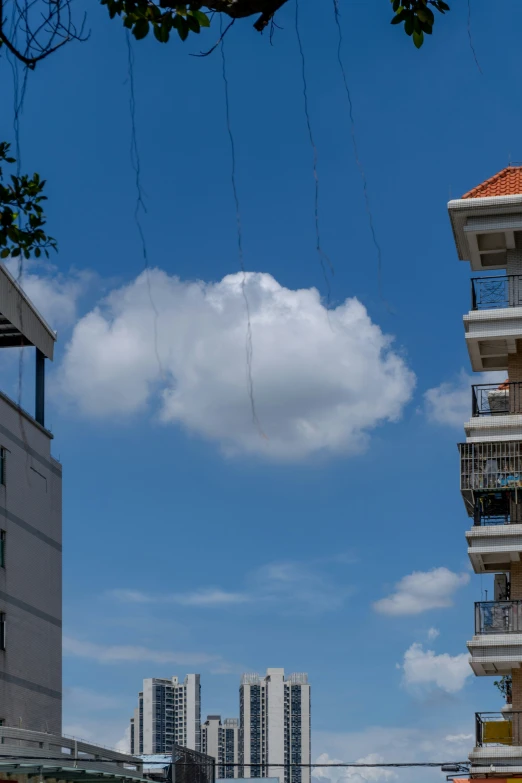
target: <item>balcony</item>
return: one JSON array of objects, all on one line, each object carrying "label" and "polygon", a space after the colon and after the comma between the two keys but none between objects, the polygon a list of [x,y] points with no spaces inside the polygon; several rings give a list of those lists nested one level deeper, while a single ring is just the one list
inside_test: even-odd
[{"label": "balcony", "polygon": [[510,711],[505,714],[500,712],[484,712],[475,714],[476,722],[476,747],[512,745],[522,746],[522,711]]},{"label": "balcony", "polygon": [[484,712],[475,714],[476,734],[475,747],[469,756],[471,767],[470,771],[474,777],[490,777],[493,767],[495,775],[500,775],[507,779],[522,773],[522,711],[508,711],[506,712]]},{"label": "balcony", "polygon": [[466,532],[468,547],[468,554],[475,573],[493,573],[510,570],[512,562],[520,561],[522,554],[522,491],[510,490],[506,491],[477,493],[475,497],[472,528]]},{"label": "balcony", "polygon": [[475,603],[475,634],[491,634],[522,633],[522,600],[514,600],[512,601],[488,601]]},{"label": "balcony", "polygon": [[516,352],[516,341],[522,338],[522,275],[503,275],[505,276],[471,278],[471,310],[464,318],[467,344],[473,370],[478,371],[507,369],[508,355]]},{"label": "balcony", "polygon": [[522,382],[509,382],[507,381],[500,384],[496,383],[490,384],[476,384],[472,386],[472,417],[483,417],[504,416],[516,414],[522,414]]},{"label": "balcony", "polygon": [[522,275],[501,275],[503,276],[479,277],[471,279],[471,308],[473,311],[522,306]]},{"label": "balcony", "polygon": [[522,500],[522,492],[518,492],[522,485],[522,440],[506,440],[504,441],[489,441],[465,443],[458,444],[460,453],[460,487],[469,515],[474,516],[476,498],[484,494],[499,493],[514,490],[515,494],[515,501]]}]

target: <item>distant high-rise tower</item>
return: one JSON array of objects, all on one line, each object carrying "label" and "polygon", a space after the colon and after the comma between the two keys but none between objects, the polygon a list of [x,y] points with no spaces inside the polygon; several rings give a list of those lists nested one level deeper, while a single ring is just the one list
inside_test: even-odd
[{"label": "distant high-rise tower", "polygon": [[218,778],[237,778],[239,773],[237,764],[239,760],[239,720],[227,718],[221,724],[221,715],[209,715],[202,727],[202,752],[215,758],[217,764],[216,773]]},{"label": "distant high-rise tower", "polygon": [[172,752],[174,743],[197,751],[201,751],[201,715],[200,674],[188,674],[181,684],[176,676],[169,679],[152,678],[143,680],[143,688],[138,697],[138,707],[130,721],[131,741],[131,752],[139,754],[163,754]]},{"label": "distant high-rise tower", "polygon": [[311,763],[311,711],[310,688],[306,674],[290,674],[285,680],[283,668],[269,668],[264,678],[257,674],[244,674],[241,680],[240,693],[240,732],[239,755],[241,777],[278,777],[282,783],[311,783],[311,768],[298,766]]}]

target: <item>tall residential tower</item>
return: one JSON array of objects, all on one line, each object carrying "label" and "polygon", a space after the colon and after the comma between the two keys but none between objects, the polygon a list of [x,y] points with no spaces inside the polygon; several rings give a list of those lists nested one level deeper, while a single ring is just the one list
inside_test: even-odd
[{"label": "tall residential tower", "polygon": [[522,275],[522,166],[510,166],[448,205],[459,258],[469,262],[473,275],[471,282],[471,309],[464,317],[465,337],[473,372],[498,371],[497,379],[472,386],[470,419],[465,423],[466,442],[459,444],[461,492],[471,524],[466,534],[469,555],[475,574],[492,574],[491,600],[476,602],[475,607],[475,633],[468,645],[471,666],[476,676],[496,677],[507,701],[499,712],[477,712],[475,747],[469,756],[473,778],[512,777],[522,774]]},{"label": "tall residential tower", "polygon": [[169,679],[151,678],[143,680],[143,689],[138,696],[138,707],[130,721],[131,743],[131,753],[141,754],[162,754],[171,753],[175,743],[196,751],[201,751],[201,709],[200,674],[188,674],[181,684],[176,676]]},{"label": "tall residential tower", "polygon": [[241,777],[278,777],[281,783],[311,783],[311,771],[309,767],[303,768],[297,765],[311,763],[311,710],[310,687],[306,674],[291,674],[285,679],[283,668],[268,668],[265,677],[254,674],[243,674],[240,689],[240,751]]}]

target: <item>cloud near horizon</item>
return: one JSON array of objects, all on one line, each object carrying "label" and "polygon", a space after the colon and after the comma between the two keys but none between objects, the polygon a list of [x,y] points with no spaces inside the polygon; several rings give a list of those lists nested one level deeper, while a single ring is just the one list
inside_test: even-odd
[{"label": "cloud near horizon", "polygon": [[280,285],[270,274],[248,273],[245,278],[253,341],[252,372],[254,399],[261,428],[255,427],[247,386],[246,336],[247,322],[241,274],[228,275],[218,282],[184,281],[154,268],[114,291],[76,323],[62,361],[54,377],[54,396],[90,418],[128,417],[153,410],[165,424],[179,424],[192,433],[219,444],[225,453],[259,455],[276,461],[297,461],[315,454],[356,454],[367,447],[370,432],[381,423],[397,421],[414,390],[415,377],[400,352],[392,350],[392,338],[372,322],[364,306],[354,297],[327,312],[316,289],[291,290]]}]

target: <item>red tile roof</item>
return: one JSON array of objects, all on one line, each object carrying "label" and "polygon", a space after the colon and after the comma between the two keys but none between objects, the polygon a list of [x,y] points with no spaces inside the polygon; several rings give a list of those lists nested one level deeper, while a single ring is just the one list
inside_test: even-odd
[{"label": "red tile roof", "polygon": [[522,166],[508,166],[492,177],[488,179],[462,196],[463,199],[470,198],[478,198],[515,195],[522,195]]}]

